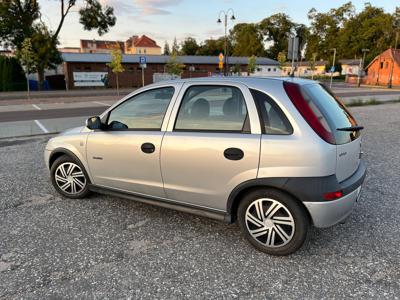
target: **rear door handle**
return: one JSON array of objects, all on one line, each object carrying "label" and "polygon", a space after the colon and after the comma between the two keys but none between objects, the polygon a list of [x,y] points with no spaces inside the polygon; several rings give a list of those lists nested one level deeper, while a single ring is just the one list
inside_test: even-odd
[{"label": "rear door handle", "polygon": [[244,154],[242,150],[238,148],[227,148],[224,152],[224,157],[230,160],[239,160],[243,158],[244,156]]},{"label": "rear door handle", "polygon": [[141,147],[141,150],[145,153],[151,154],[152,153],[155,151],[155,147],[154,144],[150,143],[143,143]]}]

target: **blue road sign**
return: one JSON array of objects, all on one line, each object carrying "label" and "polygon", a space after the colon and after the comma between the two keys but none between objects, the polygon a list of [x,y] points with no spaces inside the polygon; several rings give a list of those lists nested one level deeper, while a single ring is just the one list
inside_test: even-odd
[{"label": "blue road sign", "polygon": [[335,66],[332,66],[330,70],[331,73],[335,72]]},{"label": "blue road sign", "polygon": [[139,63],[143,65],[146,64],[146,57],[144,56],[140,56],[139,59]]}]

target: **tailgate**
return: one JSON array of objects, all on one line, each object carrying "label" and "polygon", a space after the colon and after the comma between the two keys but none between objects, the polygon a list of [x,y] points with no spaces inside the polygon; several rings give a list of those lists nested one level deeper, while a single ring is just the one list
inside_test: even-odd
[{"label": "tailgate", "polygon": [[358,168],[360,162],[361,142],[361,138],[358,138],[346,144],[337,145],[337,155],[336,174],[338,181],[341,182],[345,180],[355,173]]}]

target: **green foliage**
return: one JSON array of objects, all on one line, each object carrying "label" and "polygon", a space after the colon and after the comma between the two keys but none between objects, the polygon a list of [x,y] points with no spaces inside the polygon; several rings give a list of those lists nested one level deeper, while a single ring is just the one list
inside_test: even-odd
[{"label": "green foliage", "polygon": [[175,36],[172,46],[171,54],[176,56],[177,55],[178,55],[180,50],[179,47],[176,37]]},{"label": "green foliage", "polygon": [[[197,55],[202,55],[207,56],[205,55],[212,56],[218,56],[219,54],[224,52],[225,37],[222,37],[218,39],[209,39],[204,41],[200,46],[197,52]],[[228,49],[232,49],[232,43],[229,37],[227,41]]]},{"label": "green foliage", "polygon": [[10,58],[0,55],[0,91],[20,91],[25,90],[26,86],[26,79],[23,71],[21,66],[16,58]]},{"label": "green foliage", "polygon": [[20,63],[24,68],[26,74],[27,73],[28,74],[34,72],[35,60],[35,54],[33,51],[32,43],[30,38],[26,38],[23,42],[20,50],[17,51],[17,58],[19,59]]},{"label": "green foliage", "polygon": [[279,52],[278,55],[277,59],[279,63],[279,68],[282,70],[285,64],[287,59],[286,54],[286,53],[282,51],[283,52]]},{"label": "green foliage", "polygon": [[[53,68],[62,61],[57,49],[58,41],[58,36],[64,23],[66,17],[74,6],[76,6],[76,0],[59,0],[61,14],[58,25],[55,31],[50,31],[40,18],[41,14],[38,0],[2,0],[0,3],[0,46],[9,45],[19,51],[21,51],[25,39],[30,38],[34,55],[35,67],[38,73],[39,83],[40,88],[44,79],[44,72],[45,68]],[[80,18],[80,22],[86,31],[96,29],[99,35],[106,33],[110,27],[115,25],[116,19],[113,13],[113,8],[107,6],[103,7],[97,0],[82,0],[83,4],[79,10]]]},{"label": "green foliage", "polygon": [[[113,8],[108,6],[102,7],[101,3],[96,0],[85,0],[85,6],[79,10],[80,18],[80,22],[84,27],[85,30],[89,30],[97,29],[98,34],[102,35],[108,32],[110,27],[114,26],[116,22],[116,18],[114,14]],[[76,2],[74,0],[68,2]]]},{"label": "green foliage", "polygon": [[172,55],[169,60],[165,66],[165,69],[168,74],[176,75],[180,76],[182,73],[185,66],[185,65],[179,62],[177,58],[176,54],[172,54]]},{"label": "green foliage", "polygon": [[124,69],[122,65],[122,50],[117,47],[116,47],[111,50],[111,62],[107,64],[111,69],[113,73],[120,73],[124,71]]},{"label": "green foliage", "polygon": [[180,54],[183,55],[196,55],[199,48],[199,46],[194,38],[190,37],[188,37],[182,42],[181,47]]},{"label": "green foliage", "polygon": [[257,25],[250,23],[242,23],[234,26],[230,33],[232,38],[233,48],[232,54],[236,56],[253,56],[251,55],[263,56],[265,51],[263,44],[263,38],[259,30]]},{"label": "green foliage", "polygon": [[268,17],[264,19],[260,22],[260,30],[263,35],[266,42],[273,43],[267,51],[268,56],[274,59],[277,59],[279,52],[287,50],[288,44],[288,36],[294,33],[294,29],[296,24],[292,22],[289,16],[283,13],[278,13]]},{"label": "green foliage", "polygon": [[256,68],[256,57],[257,56],[253,55],[252,56],[248,58],[248,62],[247,69],[248,73],[251,74],[255,72]]},{"label": "green foliage", "polygon": [[163,55],[170,55],[171,53],[169,45],[167,41],[165,41],[163,53]]}]

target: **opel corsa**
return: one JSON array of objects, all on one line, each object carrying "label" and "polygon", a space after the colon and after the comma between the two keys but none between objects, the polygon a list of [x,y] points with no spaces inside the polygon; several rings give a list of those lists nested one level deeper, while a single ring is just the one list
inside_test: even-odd
[{"label": "opel corsa", "polygon": [[135,91],[105,111],[102,115],[88,118],[86,126],[69,130],[49,140],[45,150],[45,158],[55,190],[67,198],[84,198],[92,191],[122,197],[231,222],[237,221],[245,237],[256,248],[272,255],[287,255],[299,249],[305,240],[309,226],[328,227],[344,220],[351,212],[359,196],[366,172],[362,159],[360,131],[362,129],[342,103],[326,88],[318,82],[291,78],[262,78],[226,77],[179,80],[154,84]]}]

